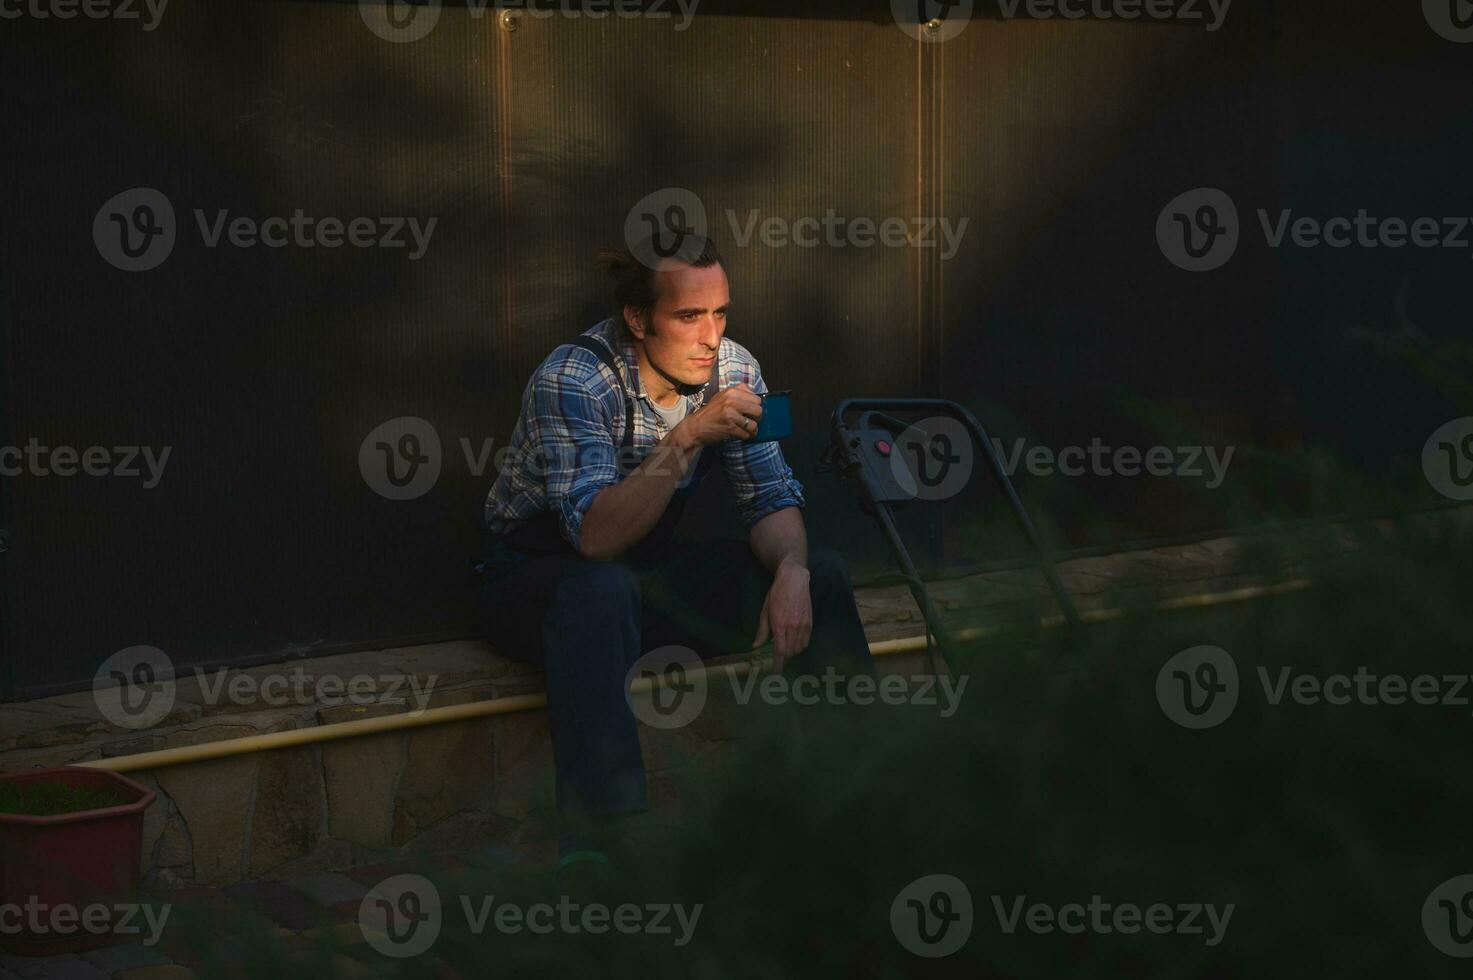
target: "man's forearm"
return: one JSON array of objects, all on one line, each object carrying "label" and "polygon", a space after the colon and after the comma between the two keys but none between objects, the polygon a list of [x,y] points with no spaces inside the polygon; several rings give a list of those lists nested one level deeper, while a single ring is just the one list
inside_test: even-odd
[{"label": "man's forearm", "polygon": [[668,505],[675,489],[689,471],[698,453],[698,447],[690,447],[672,433],[655,448],[627,478],[596,493],[584,518],[580,532],[581,554],[598,561],[614,558],[634,545],[653,529]]},{"label": "man's forearm", "polygon": [[755,556],[768,571],[775,573],[784,561],[795,562],[798,567],[807,569],[807,549],[806,532],[800,509],[796,507],[786,507],[767,515],[753,525],[749,533],[749,541]]}]

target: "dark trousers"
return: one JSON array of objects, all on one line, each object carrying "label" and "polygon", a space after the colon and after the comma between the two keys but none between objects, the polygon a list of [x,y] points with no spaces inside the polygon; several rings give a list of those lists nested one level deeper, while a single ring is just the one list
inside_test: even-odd
[{"label": "dark trousers", "polygon": [[[626,697],[626,675],[644,652],[678,643],[705,657],[750,650],[771,576],[743,540],[687,541],[676,539],[652,562],[592,561],[570,553],[530,557],[482,584],[480,626],[499,652],[536,663],[545,669],[559,811],[566,816],[595,816],[642,811],[647,807],[643,760],[634,717]],[[813,627],[809,648],[785,666],[784,675],[875,672],[843,558],[831,549],[810,548],[809,562]]]}]

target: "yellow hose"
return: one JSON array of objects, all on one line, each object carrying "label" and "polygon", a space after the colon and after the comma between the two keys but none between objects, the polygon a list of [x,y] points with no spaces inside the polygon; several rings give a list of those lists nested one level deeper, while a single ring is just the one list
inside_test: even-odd
[{"label": "yellow hose", "polygon": [[[347,738],[538,709],[547,706],[546,694],[537,692],[359,720],[218,741],[78,763],[79,767],[125,772],[145,770]],[[1209,593],[1164,600],[1153,605],[1159,611],[1201,608],[1298,591],[1310,586],[1307,580],[1297,579],[1275,585],[1248,587],[1220,593]],[[877,657],[926,649],[928,636],[924,635],[879,641],[869,644],[871,654]],[[750,660],[695,669],[689,673],[701,677],[718,671],[736,678],[771,662],[769,657],[755,657]],[[1081,612],[1081,620],[1091,624],[1121,619],[1126,613],[1121,609]],[[999,629],[979,627],[955,631],[954,639],[965,642],[997,634]],[[631,685],[631,692],[649,691],[655,683],[652,678],[640,678]],[[1042,619],[1043,628],[1056,628],[1066,622],[1061,615]]]}]

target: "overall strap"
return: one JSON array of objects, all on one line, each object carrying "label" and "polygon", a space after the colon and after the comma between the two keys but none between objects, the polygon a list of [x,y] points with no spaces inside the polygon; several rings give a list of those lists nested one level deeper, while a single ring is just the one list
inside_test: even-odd
[{"label": "overall strap", "polygon": [[[676,489],[674,498],[678,506],[683,506],[684,499],[694,491],[717,460],[719,453],[716,447],[708,447],[711,451],[702,450],[698,458],[693,477],[688,486]],[[704,391],[702,406],[709,404],[718,392],[719,364],[719,353],[713,364],[712,372],[705,386],[700,389],[685,389],[689,391]]]},{"label": "overall strap", "polygon": [[633,444],[634,419],[634,400],[625,386],[610,349],[603,343],[588,336],[581,335],[572,340],[570,344],[592,352],[612,373],[625,402],[625,430],[621,444],[622,448]]},{"label": "overall strap", "polygon": [[[634,425],[634,400],[626,388],[611,351],[606,344],[586,335],[581,335],[571,340],[570,344],[592,352],[612,373],[624,399],[626,410],[626,424],[621,446],[626,447],[632,445]],[[681,394],[688,394],[701,389],[704,393],[702,404],[708,404],[718,392],[718,385],[720,361],[718,349],[708,381],[702,389],[686,388]]]}]

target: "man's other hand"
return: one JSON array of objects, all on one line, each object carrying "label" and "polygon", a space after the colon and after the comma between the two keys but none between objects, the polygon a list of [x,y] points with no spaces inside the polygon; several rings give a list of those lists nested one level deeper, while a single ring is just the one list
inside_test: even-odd
[{"label": "man's other hand", "polygon": [[812,630],[812,612],[810,592],[810,575],[808,569],[794,561],[784,561],[779,566],[767,594],[759,617],[758,632],[752,647],[759,647],[771,636],[774,643],[774,673],[781,673],[787,660],[800,654],[809,646]]}]

